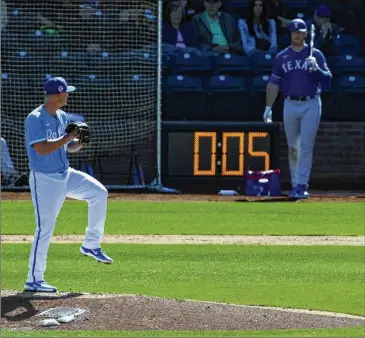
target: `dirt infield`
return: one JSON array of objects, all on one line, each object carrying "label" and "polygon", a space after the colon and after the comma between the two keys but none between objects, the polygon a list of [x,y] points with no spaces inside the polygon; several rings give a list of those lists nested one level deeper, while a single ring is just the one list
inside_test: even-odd
[{"label": "dirt infield", "polygon": [[[365,236],[266,236],[262,235],[258,236],[240,235],[103,235],[103,243],[136,244],[167,244],[176,245],[185,244],[208,244],[231,245],[243,244],[248,245],[297,245],[301,246],[310,245],[330,245],[353,246],[365,246]],[[52,237],[51,243],[67,244],[72,243],[82,243],[84,239],[84,235],[57,235]],[[1,235],[1,243],[32,243],[33,239],[33,235]]]},{"label": "dirt infield", "polygon": [[[316,311],[237,305],[219,303],[172,299],[166,299],[136,295],[116,295],[73,293],[62,293],[47,295],[2,291],[1,318],[1,327],[13,330],[152,330],[245,330],[327,328],[365,326],[365,317],[354,316]],[[52,328],[40,326],[40,321],[46,317],[42,313],[46,310],[54,308],[60,308],[48,314],[48,317],[57,319],[61,312],[69,312],[74,308],[86,310],[85,312],[75,316],[75,320]]]},{"label": "dirt infield", "polygon": [[[205,202],[203,201],[212,202],[233,202],[231,201],[240,202],[273,202],[288,201],[288,198],[284,196],[280,197],[267,198],[261,197],[233,196],[208,195],[192,194],[165,194],[143,193],[121,193],[109,192],[109,200],[141,201],[172,202],[183,202],[196,201]],[[307,200],[302,200],[298,202],[360,202],[365,201],[365,192],[333,192],[329,193],[319,192],[313,192],[311,198]],[[31,196],[29,192],[1,192],[1,200],[30,200]]]}]

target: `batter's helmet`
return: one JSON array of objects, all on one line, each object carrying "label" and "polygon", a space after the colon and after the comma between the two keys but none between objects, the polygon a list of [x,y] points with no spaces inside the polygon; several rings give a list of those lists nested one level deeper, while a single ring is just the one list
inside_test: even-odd
[{"label": "batter's helmet", "polygon": [[301,19],[294,19],[289,23],[288,28],[290,32],[307,32],[307,26],[305,22]]}]

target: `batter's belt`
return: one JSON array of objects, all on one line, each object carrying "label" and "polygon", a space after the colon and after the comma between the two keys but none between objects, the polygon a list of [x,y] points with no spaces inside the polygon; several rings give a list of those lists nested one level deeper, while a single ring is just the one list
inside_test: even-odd
[{"label": "batter's belt", "polygon": [[297,101],[307,101],[316,97],[317,96],[285,96],[285,99]]}]

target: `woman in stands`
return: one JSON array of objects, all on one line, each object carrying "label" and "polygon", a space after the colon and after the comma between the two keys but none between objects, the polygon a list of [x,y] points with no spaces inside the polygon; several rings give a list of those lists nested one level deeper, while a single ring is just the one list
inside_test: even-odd
[{"label": "woman in stands", "polygon": [[264,0],[250,0],[248,8],[248,19],[239,19],[238,25],[241,36],[243,49],[246,55],[250,56],[260,50],[271,52],[277,52],[278,47],[277,43],[276,24],[274,20],[267,17],[266,10],[266,6]]},{"label": "woman in stands", "polygon": [[176,49],[198,48],[199,45],[192,24],[185,22],[185,11],[181,4],[173,2],[168,4],[166,9],[164,18],[163,25],[162,39],[164,44],[165,50],[170,49],[174,50]]}]

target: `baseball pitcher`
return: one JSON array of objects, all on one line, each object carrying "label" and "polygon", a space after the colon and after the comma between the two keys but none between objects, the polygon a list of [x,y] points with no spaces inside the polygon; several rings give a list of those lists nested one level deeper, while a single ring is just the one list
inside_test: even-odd
[{"label": "baseball pitcher", "polygon": [[84,242],[80,248],[82,255],[94,257],[97,261],[107,264],[112,263],[112,259],[101,250],[100,243],[103,235],[106,216],[108,192],[102,184],[91,176],[70,167],[66,152],[75,152],[90,144],[90,133],[88,125],[84,122],[71,123],[67,114],[59,109],[67,103],[68,93],[74,91],[75,87],[67,85],[66,81],[60,77],[49,79],[44,85],[45,97],[44,103],[31,112],[25,120],[25,139],[30,171],[29,182],[35,213],[36,229],[29,259],[29,269],[24,291],[33,292],[56,292],[57,288],[45,282],[44,277],[49,246],[54,229],[57,217],[66,197],[87,201],[88,205],[88,223]]},{"label": "baseball pitcher", "polygon": [[272,106],[281,87],[285,98],[283,118],[286,137],[288,145],[288,153],[292,187],[289,197],[293,199],[301,199],[310,197],[307,191],[312,165],[313,151],[315,140],[321,117],[321,88],[329,86],[331,82],[332,76],[322,52],[317,49],[313,49],[314,32],[312,32],[310,46],[304,43],[307,36],[307,27],[304,21],[300,19],[295,19],[290,22],[288,28],[291,33],[291,45],[278,54],[274,63],[272,74],[266,90],[266,106],[264,114],[264,121],[268,123],[272,122]]}]

